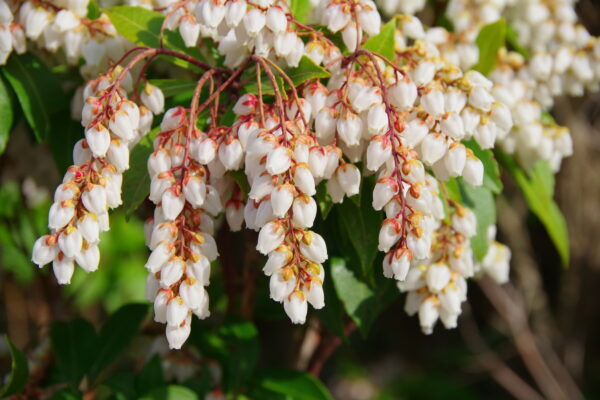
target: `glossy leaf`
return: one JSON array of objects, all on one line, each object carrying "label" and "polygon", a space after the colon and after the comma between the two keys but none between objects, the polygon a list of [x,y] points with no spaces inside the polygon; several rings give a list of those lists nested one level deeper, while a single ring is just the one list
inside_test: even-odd
[{"label": "glossy leaf", "polygon": [[323,220],[327,219],[327,218],[333,207],[333,202],[327,190],[326,182],[324,181],[318,184],[316,190],[317,190],[315,198],[316,201],[322,216]]},{"label": "glossy leaf", "polygon": [[155,389],[150,392],[142,397],[139,398],[139,400],[198,400],[198,396],[190,389],[183,386],[177,385],[169,385],[161,387]]},{"label": "glossy leaf", "polygon": [[362,47],[375,53],[382,55],[390,60],[394,59],[395,45],[395,38],[396,20],[392,19],[382,27],[380,33],[368,39]]},{"label": "glossy leaf", "polygon": [[304,24],[308,23],[312,6],[310,0],[290,0],[290,9],[292,14],[297,21]]},{"label": "glossy leaf", "polygon": [[490,190],[484,186],[474,187],[467,183],[463,180],[459,178],[462,204],[471,209],[475,214],[477,218],[477,227],[476,234],[470,240],[471,247],[476,258],[481,261],[485,256],[489,247],[487,231],[490,225],[495,224],[496,220],[496,212],[494,196]]},{"label": "glossy leaf", "polygon": [[153,145],[152,140],[158,132],[158,127],[143,138],[140,141],[132,151],[130,155],[130,168],[124,173],[122,191],[123,209],[129,218],[137,209],[149,194],[150,180],[147,170],[147,161],[153,150]]},{"label": "glossy leaf", "polygon": [[12,342],[7,335],[4,335],[4,339],[8,346],[11,358],[11,368],[10,373],[6,378],[3,385],[0,388],[0,397],[5,398],[14,394],[21,392],[25,386],[28,376],[28,362],[25,356]]},{"label": "glossy leaf", "polygon": [[[140,7],[126,6],[116,6],[104,10],[119,33],[124,37],[137,45],[155,48],[159,48],[161,43],[161,29],[165,16],[161,13]],[[163,33],[163,43],[164,47],[192,55],[198,59],[202,59],[199,51],[195,48],[190,48],[186,47],[180,35],[173,31],[165,30]],[[185,67],[192,66],[188,62],[178,59],[172,59],[175,64]]]},{"label": "glossy leaf", "polygon": [[101,330],[95,357],[89,373],[90,378],[93,379],[97,376],[126,349],[137,333],[142,322],[148,313],[148,306],[144,304],[129,304],[122,307],[112,314]]},{"label": "glossy leaf", "polygon": [[142,394],[146,393],[150,391],[156,387],[164,384],[164,380],[160,356],[156,354],[145,364],[140,373],[137,377],[136,382],[137,391]]},{"label": "glossy leaf", "polygon": [[506,23],[504,19],[501,19],[493,23],[484,26],[480,31],[476,41],[479,51],[479,62],[472,68],[478,71],[487,76],[495,67],[497,60],[497,53],[503,46],[504,48],[506,33]]},{"label": "glossy leaf", "polygon": [[88,371],[94,360],[97,349],[98,341],[98,335],[90,323],[82,319],[78,319],[67,322],[58,321],[52,326],[50,337],[52,345],[56,358],[58,372],[60,373],[61,378],[75,386],[78,386],[80,381]]},{"label": "glossy leaf", "polygon": [[4,152],[10,135],[13,122],[13,107],[12,94],[9,87],[1,75],[0,78],[0,155]]},{"label": "glossy leaf", "polygon": [[190,98],[196,86],[196,82],[192,81],[181,80],[175,79],[151,79],[150,83],[160,88],[166,98],[175,96],[180,94],[184,92],[190,92]]},{"label": "glossy leaf", "polygon": [[372,275],[371,273],[375,259],[378,253],[378,239],[382,215],[372,208],[372,196],[374,185],[374,179],[364,179],[363,184],[361,188],[362,194],[360,198],[360,207],[351,199],[345,199],[343,203],[335,207],[338,219],[341,226],[341,233],[346,236],[357,254],[361,277],[366,278]]},{"label": "glossy leaf", "polygon": [[12,87],[18,99],[26,119],[39,142],[45,141],[51,133],[52,121],[52,114],[66,107],[66,100],[59,82],[56,76],[37,58],[31,54],[27,53],[22,55],[12,54],[7,63],[2,70],[3,75]]},{"label": "glossy leaf", "polygon": [[383,278],[378,280],[377,288],[375,289],[358,279],[355,273],[349,269],[345,260],[340,258],[332,258],[330,264],[331,265],[330,272],[337,294],[348,314],[356,324],[363,336],[366,337],[373,323],[377,317],[390,303],[399,293],[393,280]]},{"label": "glossy leaf", "polygon": [[559,207],[553,199],[554,185],[554,178],[551,170],[548,164],[544,162],[537,163],[527,174],[516,162],[513,158],[505,154],[497,153],[497,157],[510,174],[520,188],[531,211],[537,216],[544,226],[556,248],[559,254],[564,267],[568,267],[570,256],[569,239],[566,221]]},{"label": "glossy leaf", "polygon": [[252,382],[252,386],[250,390],[250,397],[258,399],[283,399],[306,400],[332,400],[333,398],[324,385],[314,377],[305,372],[285,369],[270,369],[258,371]]}]

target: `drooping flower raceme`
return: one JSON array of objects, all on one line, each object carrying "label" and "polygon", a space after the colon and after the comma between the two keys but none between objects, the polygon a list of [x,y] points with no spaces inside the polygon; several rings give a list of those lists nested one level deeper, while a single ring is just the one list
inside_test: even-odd
[{"label": "drooping flower raceme", "polygon": [[[471,69],[481,57],[475,40],[483,26],[504,16],[505,8],[490,9],[488,4],[451,0],[447,11],[457,30],[451,33],[440,27],[425,28],[417,17],[402,14],[393,19],[393,46],[383,56],[364,43],[381,31],[382,18],[371,0],[330,0],[317,3],[305,18],[321,28],[298,21],[284,0],[199,0],[127,2],[161,12],[164,16],[161,34],[179,35],[189,54],[166,48],[134,47],[119,60],[129,45],[117,34],[106,16],[89,21],[80,8],[83,4],[13,4],[0,1],[0,59],[24,50],[24,35],[50,50],[64,48],[70,62],[85,58],[84,75],[106,72],[84,86],[81,113],[86,136],[74,148],[74,162],[57,191],[49,217],[50,234],[37,240],[32,257],[39,266],[52,262],[59,283],[69,283],[76,262],[88,272],[99,267],[98,234],[108,228],[108,209],[119,206],[122,174],[129,166],[129,151],[154,126],[153,147],[146,163],[154,212],[145,225],[148,259],[147,299],[154,304],[154,320],[165,324],[169,347],[179,349],[190,335],[192,315],[206,319],[210,314],[208,291],[212,263],[220,254],[214,237],[218,228],[238,231],[245,227],[259,233],[255,249],[267,258],[262,272],[269,278],[270,298],[281,303],[292,323],[305,323],[310,308],[325,307],[324,284],[329,253],[326,240],[315,227],[320,202],[341,203],[360,193],[362,180],[373,179],[373,192],[367,194],[372,208],[383,215],[376,247],[385,255],[377,272],[397,281],[399,290],[406,293],[405,312],[417,315],[423,331],[430,334],[438,320],[447,328],[455,327],[467,294],[467,279],[486,273],[501,284],[509,278],[510,249],[495,241],[495,228],[478,225],[477,214],[450,190],[451,185],[489,191],[490,172],[481,160],[494,156],[489,150],[500,148],[526,166],[545,159],[557,170],[563,157],[572,154],[569,132],[543,117],[553,96],[563,93],[577,94],[596,85],[600,74],[590,71],[598,54],[596,41],[552,7],[533,2],[526,6],[528,14],[510,16],[525,46],[535,54],[528,60],[511,51],[499,50],[494,70],[487,76]],[[158,82],[147,81],[148,64],[163,55],[182,60],[202,70],[191,102],[165,98]],[[381,1],[389,12],[401,7],[409,14],[425,6],[421,1],[401,2]],[[192,57],[197,47],[219,55],[218,67]],[[476,257],[472,244],[488,241],[487,251]],[[309,65],[313,74],[294,73]],[[574,51],[568,61],[564,49]],[[165,102],[175,104],[164,112]],[[154,122],[153,115],[165,114]]]}]

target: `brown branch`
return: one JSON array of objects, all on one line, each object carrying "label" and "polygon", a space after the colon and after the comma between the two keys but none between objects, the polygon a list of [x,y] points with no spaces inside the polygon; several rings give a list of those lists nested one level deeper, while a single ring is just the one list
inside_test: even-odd
[{"label": "brown branch", "polygon": [[490,278],[486,276],[478,281],[480,288],[507,325],[509,329],[516,348],[520,355],[525,365],[529,371],[546,398],[551,399],[582,399],[583,397],[579,390],[573,393],[566,394],[567,385],[561,383],[553,373],[548,364],[540,352],[536,342],[535,337],[528,324],[527,317],[522,305],[502,287],[497,284]]},{"label": "brown branch", "polygon": [[[307,371],[314,376],[318,377],[325,363],[342,343],[342,339],[323,329],[321,333],[321,336],[319,344],[316,349],[314,354],[309,363]],[[352,320],[346,323],[344,330],[344,335],[347,336],[351,334],[356,327],[355,323]]]},{"label": "brown branch", "polygon": [[460,325],[460,331],[466,344],[476,355],[476,362],[488,371],[492,378],[509,393],[517,399],[524,400],[542,400],[544,399],[539,393],[520,377],[487,345],[482,337],[476,324],[472,317],[469,304],[465,303],[463,306],[463,319]]}]

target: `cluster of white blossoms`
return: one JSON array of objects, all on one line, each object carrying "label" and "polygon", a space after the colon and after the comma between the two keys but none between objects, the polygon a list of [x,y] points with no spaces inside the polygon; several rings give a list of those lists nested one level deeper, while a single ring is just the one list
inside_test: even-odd
[{"label": "cluster of white blossoms", "polygon": [[458,33],[452,36],[464,41],[473,43],[479,31],[485,24],[494,22],[503,16],[515,31],[519,44],[528,54],[528,58],[514,51],[501,52],[496,68],[489,76],[495,85],[495,97],[511,108],[515,124],[509,135],[499,142],[503,150],[516,156],[524,166],[529,167],[539,160],[547,160],[556,172],[559,168],[563,158],[572,154],[572,145],[568,130],[543,117],[543,113],[552,107],[555,97],[565,94],[572,96],[582,96],[586,89],[597,90],[600,81],[599,56],[600,40],[590,35],[582,25],[578,24],[572,1],[554,0],[547,2],[524,0],[509,3],[485,2],[475,5],[459,0],[452,0],[448,7],[448,14]]},{"label": "cluster of white blossoms", "polygon": [[[555,169],[573,151],[568,131],[542,117],[550,102],[539,101],[547,87],[551,96],[573,92],[574,78],[582,87],[592,87],[598,70],[591,58],[581,61],[579,57],[597,57],[596,41],[575,28],[571,39],[560,42],[559,24],[543,44],[532,36],[523,42],[535,55],[528,61],[514,52],[500,51],[496,68],[488,77],[471,69],[480,59],[475,39],[482,26],[503,16],[507,5],[450,1],[448,14],[458,32],[450,33],[438,27],[425,29],[416,16],[397,15],[393,55],[388,58],[362,47],[366,39],[379,33],[382,19],[371,0],[331,0],[315,3],[310,17],[319,30],[295,20],[286,1],[208,0],[137,0],[128,2],[165,13],[163,28],[178,31],[189,48],[210,40],[230,70],[197,64],[207,72],[199,79],[191,105],[173,107],[164,113],[147,166],[151,179],[149,200],[155,204],[154,215],[145,224],[147,246],[152,250],[148,260],[147,298],[154,303],[155,321],[165,323],[169,347],[180,349],[190,334],[192,314],[204,319],[210,314],[208,292],[211,264],[219,255],[213,235],[222,213],[231,231],[240,231],[243,225],[259,233],[256,249],[268,258],[262,270],[270,279],[270,298],[282,304],[292,323],[305,323],[309,304],[317,310],[325,305],[323,284],[328,253],[325,239],[312,229],[317,215],[317,185],[322,184],[334,204],[359,193],[362,178],[375,177],[372,207],[386,214],[378,236],[378,249],[383,252],[383,275],[398,281],[399,290],[407,293],[405,312],[418,315],[423,332],[430,333],[439,319],[446,328],[455,327],[467,294],[467,279],[485,272],[501,283],[508,279],[510,250],[495,240],[495,227],[490,228],[488,254],[478,262],[470,245],[478,227],[475,212],[448,197],[446,181],[461,177],[460,185],[482,186],[485,168],[474,152],[500,147],[528,166],[540,159],[549,160]],[[50,214],[51,233],[36,242],[33,259],[40,265],[53,261],[59,283],[68,283],[76,260],[87,272],[98,268],[98,233],[108,228],[107,209],[119,206],[121,175],[128,166],[128,151],[152,127],[152,114],[162,114],[165,101],[161,91],[138,77],[131,98],[140,99],[140,107],[126,97],[133,87],[130,73],[138,62],[164,54],[190,60],[190,56],[168,49],[138,48],[125,68],[117,65],[85,87],[82,117],[87,136],[76,145],[73,165],[58,190]],[[298,66],[304,55],[331,73],[328,79],[311,78],[296,85],[284,68]],[[63,36],[97,22],[80,17],[80,28],[67,29]],[[575,50],[567,63],[557,42]],[[420,1],[402,2],[407,11],[421,8]],[[233,112],[233,122],[223,124],[227,107]],[[244,84],[255,72],[257,79],[251,90]],[[55,8],[43,8],[55,21],[59,19]],[[324,31],[339,35],[340,49]],[[539,73],[548,63],[552,65],[546,80]],[[250,190],[245,194],[239,175],[246,177]],[[555,54],[550,62],[537,56],[543,52]],[[558,21],[556,9],[542,20]],[[395,1],[383,1],[387,9],[395,9]]]},{"label": "cluster of white blossoms", "polygon": [[75,262],[86,272],[92,272],[98,268],[100,254],[98,247],[101,232],[109,230],[108,210],[121,206],[121,187],[124,173],[129,167],[129,147],[150,130],[153,117],[147,107],[138,105],[127,98],[127,91],[130,87],[131,78],[126,70],[117,68],[87,84],[84,91],[85,103],[82,114],[82,124],[85,128],[85,138],[78,141],[73,151],[74,165],[68,168],[62,183],[56,190],[48,218],[51,234],[43,236],[37,240],[34,246],[32,260],[40,267],[52,262],[54,274],[60,284],[69,284],[74,271]]},{"label": "cluster of white blossoms", "polygon": [[106,15],[102,14],[96,19],[87,18],[88,0],[66,0],[32,1],[0,0],[0,65],[5,64],[12,51],[22,54],[27,50],[27,39],[38,47],[53,53],[61,51],[69,64],[77,65],[81,57],[85,61],[81,68],[82,75],[86,77],[95,77],[100,73],[106,71],[112,62],[117,61],[127,49],[131,47],[131,43],[118,35],[114,27]]},{"label": "cluster of white blossoms", "polygon": [[214,129],[204,133],[189,123],[195,123],[195,118],[189,118],[193,111],[180,107],[168,109],[162,120],[159,133],[154,140],[154,151],[148,159],[148,170],[151,180],[149,199],[156,205],[154,216],[147,221],[145,227],[147,243],[152,252],[146,264],[149,273],[145,292],[149,300],[154,302],[155,321],[166,324],[166,334],[170,347],[179,349],[190,334],[192,313],[203,320],[210,315],[208,294],[205,288],[210,282],[210,263],[219,256],[214,235],[214,217],[223,211],[221,194],[215,186],[220,178],[210,164],[215,157],[217,148]]}]

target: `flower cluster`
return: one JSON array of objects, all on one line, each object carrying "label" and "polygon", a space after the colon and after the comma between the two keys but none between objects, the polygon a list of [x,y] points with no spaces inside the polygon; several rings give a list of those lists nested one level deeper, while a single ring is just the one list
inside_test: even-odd
[{"label": "flower cluster", "polygon": [[88,273],[98,268],[100,256],[98,246],[100,233],[109,230],[108,210],[118,207],[121,203],[121,188],[123,177],[123,172],[129,168],[129,146],[150,130],[153,117],[151,112],[144,106],[139,106],[127,98],[131,78],[126,70],[118,68],[88,83],[84,90],[85,104],[82,114],[82,124],[85,128],[85,138],[78,141],[73,151],[74,165],[69,168],[54,196],[54,202],[50,209],[48,218],[51,234],[43,236],[37,240],[34,246],[32,260],[40,267],[52,262],[54,274],[60,284],[69,284],[74,271],[75,262]]},{"label": "flower cluster", "polygon": [[95,77],[99,73],[105,71],[110,65],[110,61],[115,62],[132,45],[127,41],[118,35],[114,27],[106,15],[102,14],[96,19],[87,18],[88,9],[88,0],[74,0],[29,1],[21,2],[10,0],[0,0],[0,65],[4,64],[13,50],[20,54],[26,51],[27,45],[26,38],[37,44],[41,48],[54,53],[61,50],[69,64],[77,65],[82,56],[85,62],[81,69],[82,76]]},{"label": "flower cluster", "polygon": [[[394,46],[384,56],[362,45],[381,30],[381,17],[371,0],[327,0],[314,5],[310,18],[319,29],[295,20],[286,1],[210,0],[130,1],[165,14],[162,30],[178,31],[187,47],[200,47],[211,41],[227,68],[213,67],[169,48],[134,48],[123,56],[127,66],[115,65],[83,89],[82,121],[87,133],[74,149],[74,163],[58,190],[50,214],[51,233],[36,242],[33,259],[40,266],[52,261],[59,283],[68,283],[76,261],[88,272],[98,268],[98,232],[108,229],[107,209],[119,206],[122,174],[128,167],[129,149],[152,128],[153,114],[162,114],[165,102],[162,91],[144,80],[148,64],[160,55],[180,58],[203,69],[190,105],[173,106],[163,114],[147,164],[154,214],[145,224],[147,245],[151,251],[148,261],[147,298],[154,303],[155,321],[166,324],[166,335],[170,348],[180,348],[190,334],[192,314],[204,319],[210,314],[208,292],[211,264],[219,255],[214,235],[222,213],[231,232],[246,227],[259,233],[256,249],[268,258],[262,270],[270,279],[270,298],[282,304],[292,323],[305,323],[309,303],[317,310],[325,305],[323,286],[328,251],[324,238],[313,230],[317,213],[317,185],[336,203],[359,193],[362,178],[374,177],[372,207],[386,215],[379,231],[378,248],[383,254],[383,276],[397,280],[400,291],[407,293],[405,312],[418,315],[423,332],[430,333],[439,318],[446,328],[455,327],[467,294],[467,279],[485,272],[501,283],[508,279],[510,250],[496,241],[494,228],[489,229],[489,253],[478,262],[471,248],[471,239],[480,233],[475,212],[449,195],[445,182],[482,186],[485,166],[476,154],[499,146],[528,166],[540,159],[549,160],[555,169],[573,150],[567,130],[543,118],[551,97],[564,92],[575,94],[597,82],[595,41],[576,27],[568,40],[557,26],[543,38],[531,34],[523,43],[534,54],[530,60],[502,49],[494,71],[487,77],[472,69],[480,55],[474,40],[483,25],[504,16],[504,6],[491,10],[485,2],[450,1],[448,14],[457,29],[452,34],[439,27],[426,29],[414,15],[395,16]],[[67,26],[59,38],[66,41],[75,30],[83,35],[81,52],[90,66],[105,62],[92,62],[87,49],[103,60],[120,58],[125,48],[112,52],[109,41],[120,41],[105,16],[90,22],[81,13],[69,11],[79,22]],[[73,8],[35,4],[28,11],[49,20],[38,35],[72,20],[61,16]],[[299,65],[304,55],[327,70],[329,78],[308,78],[299,83],[285,72]],[[35,36],[23,21],[12,26],[11,7],[0,8],[0,18],[14,32],[23,26],[26,37]],[[538,4],[532,15],[510,15],[520,36],[527,33],[517,22],[525,18],[531,27],[541,21],[530,18],[547,5]],[[542,21],[574,22],[550,6]],[[422,7],[420,0],[401,3],[409,13]],[[143,60],[147,60],[134,83],[129,73]],[[100,23],[107,32],[85,31]],[[397,1],[382,1],[387,9],[395,9]],[[563,48],[576,51],[567,63]]]}]

